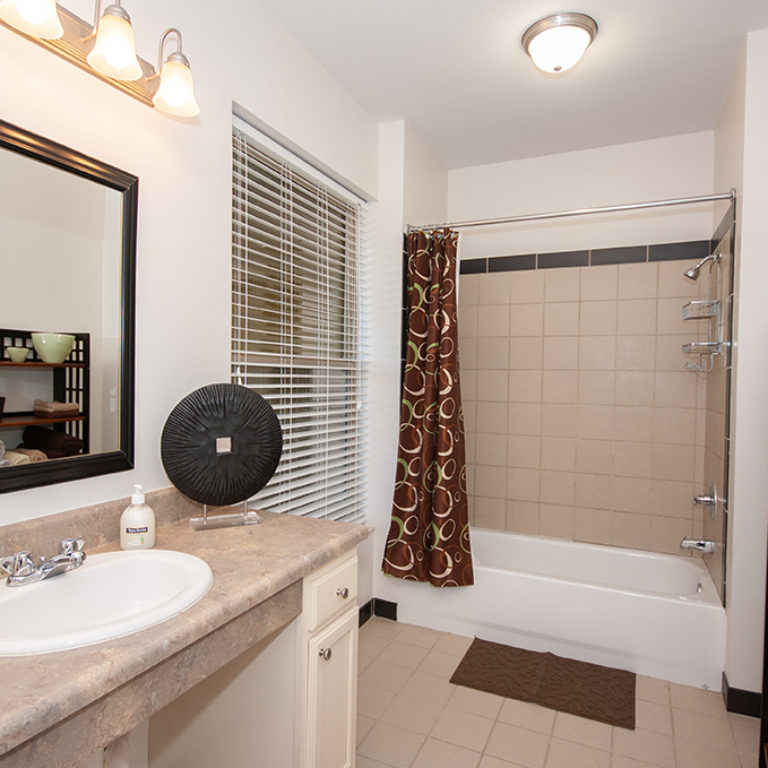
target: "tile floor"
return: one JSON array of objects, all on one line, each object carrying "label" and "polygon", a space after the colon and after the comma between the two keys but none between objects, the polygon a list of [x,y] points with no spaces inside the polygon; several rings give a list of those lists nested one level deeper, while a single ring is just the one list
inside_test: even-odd
[{"label": "tile floor", "polygon": [[637,730],[628,730],[450,684],[449,679],[472,639],[374,617],[361,628],[359,643],[358,745],[357,768],[758,768],[759,720],[726,712],[720,694],[647,677],[637,677]]}]

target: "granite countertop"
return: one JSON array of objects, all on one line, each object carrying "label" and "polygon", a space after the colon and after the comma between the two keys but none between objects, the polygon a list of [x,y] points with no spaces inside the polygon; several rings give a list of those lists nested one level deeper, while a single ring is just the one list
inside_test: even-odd
[{"label": "granite countertop", "polygon": [[[141,674],[273,596],[331,560],[354,547],[368,536],[368,529],[361,525],[303,518],[287,515],[265,515],[264,523],[253,526],[192,531],[186,519],[157,528],[156,548],[188,552],[207,560],[215,578],[208,593],[184,613],[139,632],[94,645],[62,652],[18,657],[0,658],[3,704],[0,708],[0,756],[40,734],[89,704],[109,694]],[[113,543],[90,552],[109,551],[117,548]]]}]

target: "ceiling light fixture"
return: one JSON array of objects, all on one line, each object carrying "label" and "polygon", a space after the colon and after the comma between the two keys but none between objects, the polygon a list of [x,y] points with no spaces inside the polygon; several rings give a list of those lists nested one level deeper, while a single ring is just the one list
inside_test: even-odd
[{"label": "ceiling light fixture", "polygon": [[101,0],[96,0],[95,14],[93,31],[96,36],[96,41],[92,50],[87,57],[89,65],[105,76],[124,81],[138,80],[144,75],[136,56],[135,39],[129,15],[121,6],[119,0],[105,9],[103,14],[99,20]]},{"label": "ceiling light fixture", "polygon": [[595,20],[586,14],[571,12],[552,15],[539,20],[526,29],[521,40],[523,48],[540,70],[550,74],[561,74],[575,66],[580,60],[597,34],[598,26]]},{"label": "ceiling light fixture", "polygon": [[44,39],[57,39],[63,36],[63,28],[58,14],[55,0],[0,0],[0,19],[24,34]]},{"label": "ceiling light fixture", "polygon": [[[160,75],[160,85],[153,98],[154,105],[160,110],[168,114],[180,117],[193,117],[199,114],[199,108],[195,96],[193,79],[188,58],[182,53],[182,39],[180,31],[176,28],[169,28],[162,34],[159,46],[157,71]],[[170,34],[175,34],[178,40],[177,50],[169,54],[163,62],[163,45]]]}]

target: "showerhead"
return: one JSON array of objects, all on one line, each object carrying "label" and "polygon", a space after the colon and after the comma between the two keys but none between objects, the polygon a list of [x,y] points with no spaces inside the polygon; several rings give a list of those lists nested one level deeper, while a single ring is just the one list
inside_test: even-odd
[{"label": "showerhead", "polygon": [[710,261],[717,264],[721,259],[721,253],[715,253],[707,256],[702,259],[694,266],[684,272],[683,274],[690,279],[697,280],[701,269],[703,265]]}]

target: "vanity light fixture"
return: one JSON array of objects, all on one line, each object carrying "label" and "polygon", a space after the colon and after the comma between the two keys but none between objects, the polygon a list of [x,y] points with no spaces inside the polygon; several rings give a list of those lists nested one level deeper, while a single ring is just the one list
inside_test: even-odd
[{"label": "vanity light fixture", "polygon": [[[153,103],[159,110],[171,115],[181,117],[193,117],[199,114],[199,108],[195,96],[193,79],[189,61],[182,51],[182,39],[180,31],[176,28],[168,28],[161,37],[159,46],[157,71],[160,77],[160,85],[153,98]],[[170,35],[175,35],[177,39],[177,48],[175,52],[171,52],[163,62],[163,45]]]},{"label": "vanity light fixture", "polygon": [[105,9],[103,15],[99,18],[101,0],[96,0],[93,31],[97,40],[87,58],[88,64],[101,74],[118,80],[133,81],[142,78],[143,72],[136,57],[135,38],[129,15],[122,7],[119,0]]},{"label": "vanity light fixture", "polygon": [[58,14],[55,0],[0,0],[0,18],[9,25],[25,34],[48,40],[61,38],[63,34],[63,28]]},{"label": "vanity light fixture", "polygon": [[551,15],[539,20],[526,29],[521,40],[523,48],[540,70],[549,74],[561,74],[572,68],[578,63],[597,34],[598,26],[595,20],[586,14],[570,12]]}]

